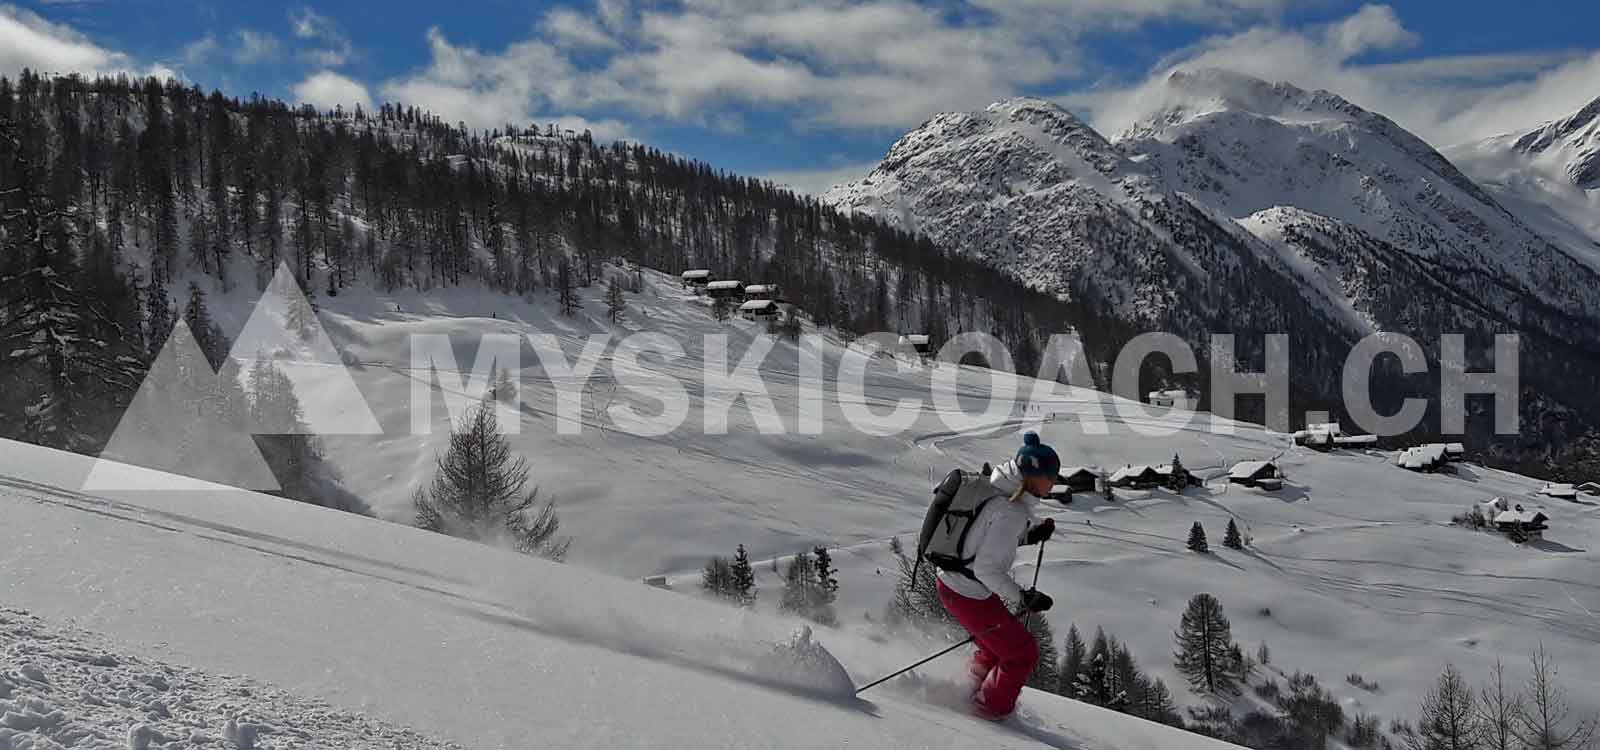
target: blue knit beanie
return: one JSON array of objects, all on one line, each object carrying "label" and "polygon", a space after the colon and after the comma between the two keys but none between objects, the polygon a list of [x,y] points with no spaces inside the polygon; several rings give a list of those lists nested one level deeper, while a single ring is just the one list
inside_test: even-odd
[{"label": "blue knit beanie", "polygon": [[1061,464],[1058,455],[1050,446],[1042,444],[1037,433],[1030,431],[1024,434],[1024,445],[1016,453],[1016,462],[1023,476],[1056,476],[1059,472]]}]

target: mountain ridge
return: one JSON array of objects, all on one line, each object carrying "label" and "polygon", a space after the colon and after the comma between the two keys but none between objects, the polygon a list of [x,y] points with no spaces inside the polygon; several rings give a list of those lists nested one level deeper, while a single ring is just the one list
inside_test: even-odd
[{"label": "mountain ridge", "polygon": [[[1525,358],[1542,363],[1569,358],[1582,365],[1563,368],[1563,382],[1544,372],[1539,383],[1600,421],[1600,401],[1585,392],[1600,383],[1600,272],[1583,248],[1555,242],[1536,231],[1434,147],[1387,118],[1332,94],[1213,69],[1170,76],[1165,105],[1109,140],[1055,103],[1027,97],[1004,100],[978,112],[939,114],[899,139],[867,177],[829,190],[823,198],[843,210],[876,215],[961,252],[998,264],[1040,289],[1104,300],[1135,325],[1177,332],[1200,344],[1206,332],[1292,331],[1323,360],[1340,357],[1357,337],[1379,329],[1412,332],[1436,358],[1439,333],[1464,332],[1477,342],[1495,333],[1523,333]],[[1435,289],[1435,299],[1417,299],[1410,289]]]}]

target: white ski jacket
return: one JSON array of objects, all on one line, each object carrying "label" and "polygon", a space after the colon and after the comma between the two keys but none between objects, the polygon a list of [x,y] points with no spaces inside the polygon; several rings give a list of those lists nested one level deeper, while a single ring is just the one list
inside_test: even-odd
[{"label": "white ski jacket", "polygon": [[963,597],[982,600],[996,593],[1012,602],[1020,602],[1022,588],[1011,575],[1018,548],[1031,526],[1037,522],[1035,497],[1025,491],[1015,502],[1009,499],[1021,485],[1021,477],[1014,460],[993,467],[989,482],[1005,496],[989,502],[978,515],[966,539],[965,550],[976,556],[971,568],[976,580],[958,572],[939,570],[935,574],[945,586]]}]

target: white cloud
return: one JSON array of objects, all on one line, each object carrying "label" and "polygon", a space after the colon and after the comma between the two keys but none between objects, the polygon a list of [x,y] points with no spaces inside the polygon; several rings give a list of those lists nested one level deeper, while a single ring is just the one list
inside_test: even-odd
[{"label": "white cloud", "polygon": [[1347,59],[1371,51],[1383,51],[1401,49],[1415,45],[1420,39],[1416,34],[1404,28],[1393,9],[1385,5],[1366,5],[1349,17],[1327,27],[1324,33],[1329,47]]},{"label": "white cloud", "polygon": [[314,47],[301,51],[300,55],[322,68],[343,66],[352,56],[353,48],[349,40],[337,23],[307,7],[288,11],[288,18],[293,35],[297,38],[316,43]]},{"label": "white cloud", "polygon": [[373,108],[370,96],[366,87],[355,80],[332,71],[324,70],[311,75],[293,87],[293,96],[297,102],[310,104],[321,110],[331,110],[340,105],[347,111],[351,111],[357,105],[370,112]]},{"label": "white cloud", "polygon": [[604,29],[589,17],[568,8],[556,8],[547,13],[543,22],[543,28],[552,35],[559,45],[581,49],[607,49],[619,47],[619,43]]},{"label": "white cloud", "polygon": [[201,64],[216,51],[219,45],[214,35],[209,34],[183,47],[180,59],[185,66],[193,67]]},{"label": "white cloud", "polygon": [[248,29],[240,29],[235,34],[235,46],[232,55],[236,63],[243,64],[251,64],[265,60],[273,56],[277,52],[279,45],[277,38],[272,34]]},{"label": "white cloud", "polygon": [[67,26],[48,22],[36,14],[10,5],[0,5],[0,70],[9,75],[27,67],[40,73],[59,73],[78,72],[88,74],[133,71],[133,60],[123,53],[101,47]]},{"label": "white cloud", "polygon": [[599,0],[590,16],[566,9],[547,13],[537,35],[498,51],[456,45],[436,29],[428,32],[432,57],[427,67],[385,83],[384,94],[419,103],[450,117],[490,126],[542,111],[616,111],[716,126],[737,120],[728,110],[745,105],[802,112],[800,126],[900,128],[915,124],[937,109],[974,107],[1070,72],[1078,62],[1074,46],[1058,26],[974,5],[957,18],[937,8],[896,0],[875,0],[857,5],[818,4],[796,0],[686,0],[669,6],[649,5],[636,9],[621,0]]},{"label": "white cloud", "polygon": [[769,172],[764,176],[775,184],[787,187],[796,192],[815,196],[821,194],[833,186],[859,179],[867,174],[876,166],[875,162],[845,164],[809,169],[778,170]]},{"label": "white cloud", "polygon": [[1399,63],[1365,64],[1358,59],[1365,53],[1407,48],[1419,40],[1415,33],[1403,27],[1391,8],[1368,5],[1347,18],[1322,27],[1295,30],[1267,24],[1208,39],[1168,57],[1139,83],[1074,93],[1060,98],[1068,106],[1089,111],[1092,124],[1103,133],[1114,134],[1166,103],[1165,79],[1174,71],[1219,67],[1271,81],[1286,81],[1306,89],[1324,89],[1336,93],[1359,106],[1385,115],[1439,147],[1530,127],[1572,113],[1599,94],[1593,83],[1600,79],[1600,51],[1552,53],[1501,54],[1426,58]]}]

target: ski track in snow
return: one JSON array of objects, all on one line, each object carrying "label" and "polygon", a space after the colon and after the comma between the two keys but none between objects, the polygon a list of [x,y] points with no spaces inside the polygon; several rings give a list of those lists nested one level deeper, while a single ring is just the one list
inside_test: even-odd
[{"label": "ski track in snow", "polygon": [[233,675],[216,674],[128,655],[127,650],[96,634],[68,626],[55,626],[18,609],[0,607],[0,748],[7,750],[52,750],[58,748],[140,750],[198,748],[260,749],[308,748],[393,750],[399,748],[460,748],[460,746]]}]

